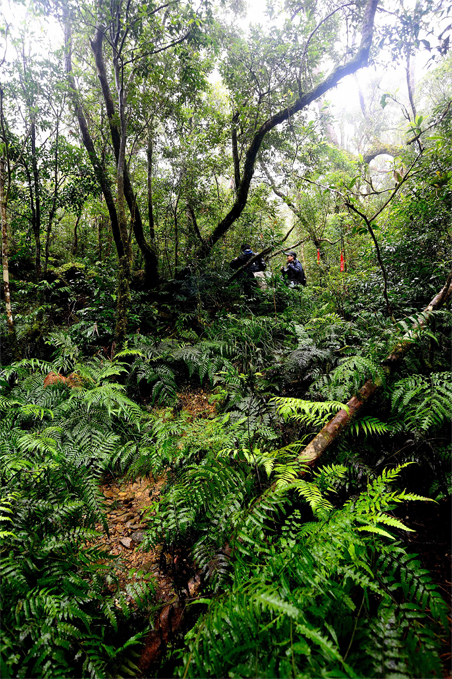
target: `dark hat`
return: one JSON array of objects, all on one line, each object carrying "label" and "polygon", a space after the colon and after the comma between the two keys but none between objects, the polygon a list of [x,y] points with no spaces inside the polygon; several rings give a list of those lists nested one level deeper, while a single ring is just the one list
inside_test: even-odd
[{"label": "dark hat", "polygon": [[286,251],[286,256],[293,256],[296,260],[297,256],[297,253],[294,251],[288,251],[287,253]]},{"label": "dark hat", "polygon": [[241,247],[241,251],[249,250],[250,248],[251,247],[247,244],[242,244]]}]

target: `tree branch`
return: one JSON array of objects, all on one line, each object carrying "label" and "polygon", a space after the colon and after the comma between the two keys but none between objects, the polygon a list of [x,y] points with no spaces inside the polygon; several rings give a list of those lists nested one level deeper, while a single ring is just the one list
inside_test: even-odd
[{"label": "tree branch", "polygon": [[229,285],[237,276],[258,259],[264,256],[273,250],[273,246],[269,246],[263,250],[259,253],[256,254],[251,258],[242,266],[232,274],[228,280],[227,279],[226,285]]},{"label": "tree branch", "polygon": [[254,174],[256,159],[264,137],[274,128],[308,106],[314,101],[336,85],[342,78],[355,72],[367,64],[372,40],[375,14],[379,0],[368,0],[365,12],[361,37],[361,44],[356,54],[346,63],[335,68],[333,72],[320,83],[310,91],[298,97],[292,105],[285,108],[266,120],[255,133],[246,154],[242,178],[236,195],[236,199],[230,211],[216,227],[206,243],[207,244],[198,251],[197,256],[202,259],[208,256],[212,248],[238,218],[246,205],[251,182]]},{"label": "tree branch", "polygon": [[232,146],[232,154],[233,158],[234,170],[235,191],[237,192],[238,188],[240,184],[240,170],[238,149],[237,136],[237,130],[236,126],[238,121],[239,115],[237,111],[233,116],[232,123],[233,123],[231,136]]},{"label": "tree branch", "polygon": [[[323,428],[297,457],[298,462],[311,466],[315,464],[332,443],[336,440],[343,430],[383,384],[380,378],[367,380],[358,393],[347,402],[348,411],[340,410]],[[385,373],[389,375],[405,356],[412,346],[415,339],[415,333],[423,328],[427,323],[433,311],[437,310],[451,298],[452,294],[452,271],[451,271],[442,290],[436,295],[422,313],[422,318],[412,330],[409,336],[397,344],[382,364]]]}]

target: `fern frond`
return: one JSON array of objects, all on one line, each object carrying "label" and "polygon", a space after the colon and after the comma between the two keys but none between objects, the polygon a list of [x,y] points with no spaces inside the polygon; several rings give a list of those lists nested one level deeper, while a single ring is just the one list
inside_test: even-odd
[{"label": "fern frond", "polygon": [[306,401],[301,399],[281,397],[276,397],[270,400],[276,405],[278,414],[284,417],[284,419],[292,419],[296,421],[315,425],[319,425],[323,424],[330,419],[333,414],[340,410],[345,410],[347,413],[349,410],[347,405],[337,401]]},{"label": "fern frond", "polygon": [[362,430],[366,436],[372,436],[376,434],[380,435],[391,431],[392,429],[390,425],[372,416],[364,416],[351,422],[350,426],[350,430],[357,436]]}]

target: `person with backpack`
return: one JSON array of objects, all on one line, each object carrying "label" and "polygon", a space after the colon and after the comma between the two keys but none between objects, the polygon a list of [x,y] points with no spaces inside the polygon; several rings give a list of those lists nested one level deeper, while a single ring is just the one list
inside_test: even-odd
[{"label": "person with backpack", "polygon": [[307,282],[304,270],[301,263],[297,258],[297,253],[293,251],[289,251],[287,254],[287,262],[286,267],[281,267],[281,271],[286,279],[289,287],[305,286]]},{"label": "person with backpack", "polygon": [[[241,254],[230,262],[230,267],[234,269],[239,269],[249,261],[249,260],[257,254],[253,252],[248,244],[243,244],[241,247]],[[265,271],[266,264],[262,257],[260,257],[244,269],[244,271],[248,277],[252,277],[255,272]]]},{"label": "person with backpack", "polygon": [[[260,275],[264,275],[259,273],[265,271],[267,265],[261,256],[243,269],[239,275],[239,279],[243,283],[246,294],[251,295],[252,291],[252,288],[256,286],[256,278]],[[239,269],[255,256],[256,253],[253,252],[248,244],[243,244],[241,247],[241,254],[230,262],[230,267],[236,270]],[[261,283],[258,287],[262,287]]]}]

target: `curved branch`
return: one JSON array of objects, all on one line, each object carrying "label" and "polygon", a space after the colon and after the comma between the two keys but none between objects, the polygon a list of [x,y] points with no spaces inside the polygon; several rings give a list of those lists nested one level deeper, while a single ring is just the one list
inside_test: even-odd
[{"label": "curved branch", "polygon": [[400,155],[401,149],[397,147],[388,145],[383,145],[371,148],[364,156],[363,159],[366,164],[369,164],[372,160],[380,155],[389,155],[394,158]]},{"label": "curved branch", "polygon": [[309,36],[306,43],[301,59],[301,64],[302,64],[306,56],[309,45],[311,40],[315,34],[326,21],[338,11],[347,7],[356,5],[354,3],[347,3],[335,9],[322,20],[320,22],[313,30]]},{"label": "curved branch", "polygon": [[297,246],[302,244],[306,242],[308,242],[309,238],[303,238],[305,239],[301,239],[291,246],[279,250],[271,255],[268,259],[271,259],[282,253],[286,252],[288,250],[292,250],[296,248]]},{"label": "curved branch", "polygon": [[198,251],[197,256],[202,259],[206,258],[217,241],[224,236],[231,226],[238,218],[246,205],[249,191],[254,172],[257,156],[264,138],[271,130],[305,108],[336,85],[342,78],[355,72],[367,64],[372,42],[375,13],[378,5],[379,0],[368,0],[365,12],[361,37],[361,44],[356,54],[346,63],[335,68],[335,70],[320,83],[310,91],[298,97],[292,105],[283,109],[265,121],[256,132],[246,154],[242,178],[237,193],[235,202],[229,212],[214,230],[205,245]]},{"label": "curved branch", "polygon": [[240,168],[238,148],[237,133],[237,127],[236,127],[239,117],[239,113],[237,112],[233,115],[232,122],[233,124],[231,136],[232,144],[232,155],[233,157],[234,171],[235,190],[236,192],[240,184]]},{"label": "curved branch", "polygon": [[346,206],[361,217],[365,223],[374,243],[377,257],[384,280],[384,284],[383,293],[387,308],[388,314],[394,321],[393,316],[392,308],[389,301],[388,294],[388,283],[386,270],[382,260],[381,254],[378,242],[371,224],[373,218],[369,220],[365,214],[356,208],[353,204],[346,200]]}]

